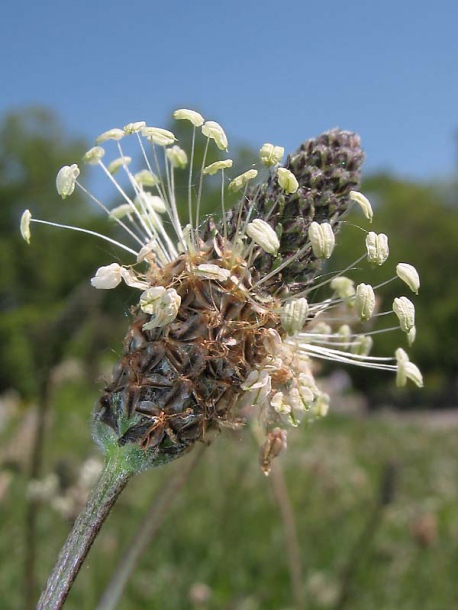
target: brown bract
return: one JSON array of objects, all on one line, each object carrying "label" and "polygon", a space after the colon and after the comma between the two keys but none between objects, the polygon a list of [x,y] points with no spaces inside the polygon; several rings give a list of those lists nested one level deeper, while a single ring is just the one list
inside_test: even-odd
[{"label": "brown bract", "polygon": [[[231,277],[225,281],[202,279],[195,272],[196,267],[204,262],[224,267],[225,261],[215,255],[214,244],[195,256],[183,255],[160,271],[161,285],[175,289],[182,299],[176,320],[164,327],[144,331],[143,327],[151,317],[137,308],[133,311],[134,319],[124,341],[123,355],[114,368],[112,381],[106,386],[97,409],[97,418],[110,426],[118,437],[119,444],[136,443],[145,450],[150,449],[176,458],[198,441],[208,441],[210,431],[218,430],[221,425],[235,426],[241,423],[234,409],[243,391],[240,387],[250,372],[266,358],[266,349],[262,340],[266,328],[276,328],[280,322],[272,310],[279,305],[273,298],[258,300],[252,294],[250,274],[242,263],[234,261],[231,269]],[[122,430],[121,423],[127,419],[131,422],[127,430]],[[159,278],[155,270],[151,269],[151,277]],[[221,242],[217,248],[221,254]]]}]

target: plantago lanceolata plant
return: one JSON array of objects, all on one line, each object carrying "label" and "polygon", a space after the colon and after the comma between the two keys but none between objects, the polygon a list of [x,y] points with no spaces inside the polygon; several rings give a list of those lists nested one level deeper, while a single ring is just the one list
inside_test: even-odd
[{"label": "plantago lanceolata plant", "polygon": [[[137,294],[122,354],[94,412],[93,436],[126,479],[136,471],[171,461],[186,453],[197,441],[207,442],[215,431],[225,427],[239,427],[254,414],[265,433],[260,462],[264,473],[269,473],[271,460],[286,447],[286,428],[326,415],[330,398],[320,390],[314,376],[315,359],[396,372],[398,386],[410,379],[421,387],[422,375],[401,347],[393,357],[370,356],[375,331],[361,333],[362,324],[375,316],[391,313],[395,327],[406,333],[409,344],[415,337],[414,305],[405,295],[395,299],[390,312],[377,312],[375,287],[368,283],[355,284],[349,275],[353,266],[340,273],[322,275],[321,264],[332,255],[337,233],[350,207],[356,203],[370,222],[373,213],[370,203],[358,190],[363,155],[357,135],[335,129],[305,143],[281,165],[284,149],[268,143],[261,147],[259,168],[252,167],[240,175],[228,179],[233,162],[227,155],[228,142],[222,126],[188,109],[175,111],[174,119],[189,122],[193,133],[191,150],[182,150],[171,131],[137,122],[101,134],[82,162],[99,166],[121,198],[119,205],[110,209],[82,186],[79,165],[64,166],[57,175],[57,191],[65,199],[79,187],[126,233],[123,242],[95,233],[126,253],[125,264],[116,262],[98,269],[91,281],[96,289],[113,289],[123,281]],[[370,266],[381,266],[389,255],[387,236],[367,231],[364,252],[355,265],[366,259]],[[213,217],[201,218],[200,209],[205,180],[218,174],[221,178],[220,211]],[[131,171],[131,160],[122,149],[126,137],[137,140],[144,167],[138,172]],[[418,273],[412,266],[400,262],[396,274],[414,293],[419,289]],[[175,180],[177,172],[188,172],[185,214],[180,214]],[[29,242],[31,223],[55,224],[36,219],[27,210],[22,217],[22,235]],[[204,156],[199,168],[194,161],[197,138],[203,138]],[[108,164],[104,162],[105,146],[115,146],[116,158]],[[209,146],[219,148],[221,159],[207,164]],[[226,204],[228,191],[239,193],[238,203],[229,210]],[[41,607],[54,608],[47,596]]]}]

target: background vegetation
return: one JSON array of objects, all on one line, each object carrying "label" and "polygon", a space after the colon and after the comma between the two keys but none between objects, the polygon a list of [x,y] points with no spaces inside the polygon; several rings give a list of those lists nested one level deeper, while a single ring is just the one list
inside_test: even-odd
[{"label": "background vegetation", "polygon": [[[294,431],[287,454],[281,460],[294,514],[300,551],[301,585],[305,608],[435,609],[453,607],[458,602],[458,586],[454,573],[458,549],[457,474],[458,467],[454,412],[432,418],[431,411],[457,406],[458,347],[454,334],[458,319],[456,262],[458,258],[458,218],[455,183],[419,184],[382,174],[368,177],[364,189],[375,206],[374,230],[388,233],[393,260],[416,264],[423,284],[417,300],[418,338],[410,353],[425,375],[426,390],[396,392],[390,377],[352,372],[354,387],[351,393],[333,403],[337,415],[309,429]],[[5,529],[0,539],[0,586],[3,608],[17,609],[32,605],[31,599],[49,571],[73,516],[49,501],[30,497],[30,480],[56,473],[62,496],[73,486],[86,457],[96,454],[91,441],[88,422],[98,391],[94,381],[104,378],[119,352],[130,304],[130,294],[120,289],[103,293],[91,289],[88,280],[99,266],[115,261],[113,252],[88,236],[44,228],[28,247],[19,235],[18,226],[23,208],[30,208],[33,215],[98,230],[107,223],[77,194],[63,203],[54,191],[57,169],[80,158],[89,145],[67,135],[49,110],[30,109],[5,116],[0,127],[0,409],[0,521]],[[288,545],[274,484],[260,473],[256,459],[257,449],[249,434],[225,433],[204,454],[175,500],[149,552],[143,558],[122,601],[121,608],[220,608],[249,610],[295,608],[288,564]],[[93,609],[126,544],[161,486],[181,467],[179,462],[162,470],[143,474],[127,489],[89,560],[68,603],[68,608]],[[361,255],[355,217],[342,233],[333,263],[341,269]],[[343,417],[341,404],[428,411],[422,418],[412,415]],[[393,352],[396,338],[385,335],[379,342],[383,351]],[[394,296],[387,285],[384,297],[389,304]],[[212,208],[210,192],[205,207]]]}]

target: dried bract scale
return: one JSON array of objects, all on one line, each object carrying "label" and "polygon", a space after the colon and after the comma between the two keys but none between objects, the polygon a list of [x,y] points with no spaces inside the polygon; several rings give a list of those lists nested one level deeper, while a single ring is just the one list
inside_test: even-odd
[{"label": "dried bract scale", "polygon": [[[139,122],[102,134],[98,141],[114,140],[116,161],[106,165],[98,146],[87,153],[86,162],[98,165],[118,190],[121,200],[108,213],[111,220],[127,233],[126,243],[91,232],[128,253],[129,259],[99,268],[90,282],[97,289],[112,289],[122,282],[137,291],[122,354],[99,400],[94,417],[94,434],[103,448],[113,443],[138,451],[144,466],[163,463],[182,455],[198,441],[208,442],[221,427],[238,427],[250,416],[264,427],[266,440],[261,450],[260,466],[267,475],[273,459],[286,448],[286,427],[318,419],[328,413],[329,397],[314,379],[315,358],[396,372],[398,385],[410,379],[420,385],[420,373],[402,349],[393,357],[370,356],[374,333],[363,333],[362,323],[375,315],[375,292],[370,283],[360,283],[355,290],[354,280],[343,275],[317,276],[322,260],[331,257],[341,219],[355,200],[369,219],[369,202],[357,192],[363,155],[356,134],[334,130],[304,144],[278,168],[284,149],[266,143],[261,150],[261,173],[252,167],[227,184],[225,173],[232,167],[232,160],[224,158],[207,165],[207,149],[227,150],[227,138],[221,126],[188,109],[179,109],[173,117],[189,122],[193,135],[191,152],[178,147],[173,132]],[[221,219],[203,221],[199,214],[203,184],[208,175],[221,178]],[[133,174],[122,151],[121,138],[140,140],[146,168]],[[80,187],[77,164],[61,169],[56,186],[64,198]],[[409,300],[402,296],[393,306],[410,341],[415,333]],[[380,264],[386,249],[380,235],[370,234],[371,261]],[[415,290],[419,282],[409,265],[402,263],[396,273]],[[54,224],[24,213],[21,223],[22,235],[30,241],[30,223]],[[189,190],[175,189],[174,173],[187,166]],[[224,208],[227,189],[243,193],[233,210]],[[120,186],[112,174],[114,168],[126,174],[130,192]],[[197,165],[194,155],[199,137],[202,154]],[[91,198],[107,211],[96,196]]]}]

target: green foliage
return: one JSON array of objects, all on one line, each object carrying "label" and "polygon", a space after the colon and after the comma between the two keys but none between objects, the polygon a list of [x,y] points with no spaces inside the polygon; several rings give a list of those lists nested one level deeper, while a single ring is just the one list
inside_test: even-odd
[{"label": "green foliage", "polygon": [[[288,451],[278,459],[284,471],[296,521],[303,568],[303,585],[307,610],[331,608],[349,557],[366,524],[379,494],[380,477],[385,465],[396,457],[393,501],[385,508],[377,534],[361,551],[347,607],[356,610],[400,608],[404,610],[454,608],[458,600],[458,584],[455,577],[456,553],[454,534],[458,527],[457,501],[458,447],[456,440],[456,419],[439,428],[433,418],[415,421],[393,418],[346,419],[335,416],[307,429],[297,429],[290,434]],[[257,448],[246,429],[235,433],[225,429],[209,448],[168,511],[156,537],[136,569],[119,606],[124,609],[190,610],[197,607],[188,600],[191,588],[199,582],[209,586],[211,595],[207,610],[227,609],[277,610],[293,607],[284,529],[279,509],[272,495],[271,480],[262,474],[257,463]],[[66,604],[65,609],[94,609],[122,553],[164,483],[182,467],[182,459],[163,468],[145,472],[129,484],[102,530]],[[63,462],[75,472],[94,449],[89,434],[88,413],[96,395],[93,388],[78,381],[57,388],[53,405],[54,420],[46,452],[46,472],[62,469]],[[8,535],[0,538],[0,591],[8,609],[22,608],[23,511],[26,481],[20,472],[11,479],[0,504],[0,517]],[[43,503],[39,515],[38,567],[40,584],[44,582],[70,526],[49,503]],[[2,444],[14,443],[19,430],[10,424],[7,439],[1,437]]]},{"label": "green foliage", "polygon": [[[41,108],[30,108],[4,116],[0,129],[0,307],[3,316],[0,325],[0,340],[2,347],[0,359],[0,389],[13,387],[27,395],[36,393],[49,367],[58,362],[67,341],[73,334],[76,322],[59,328],[55,326],[66,309],[68,295],[81,283],[86,282],[105,257],[87,236],[36,225],[32,225],[32,240],[30,245],[26,245],[19,232],[19,220],[24,209],[29,208],[35,217],[88,226],[96,230],[101,223],[77,191],[69,202],[62,202],[55,190],[55,175],[62,165],[80,159],[86,147],[81,140],[69,138],[51,112]],[[34,229],[41,235],[34,236]]]}]

